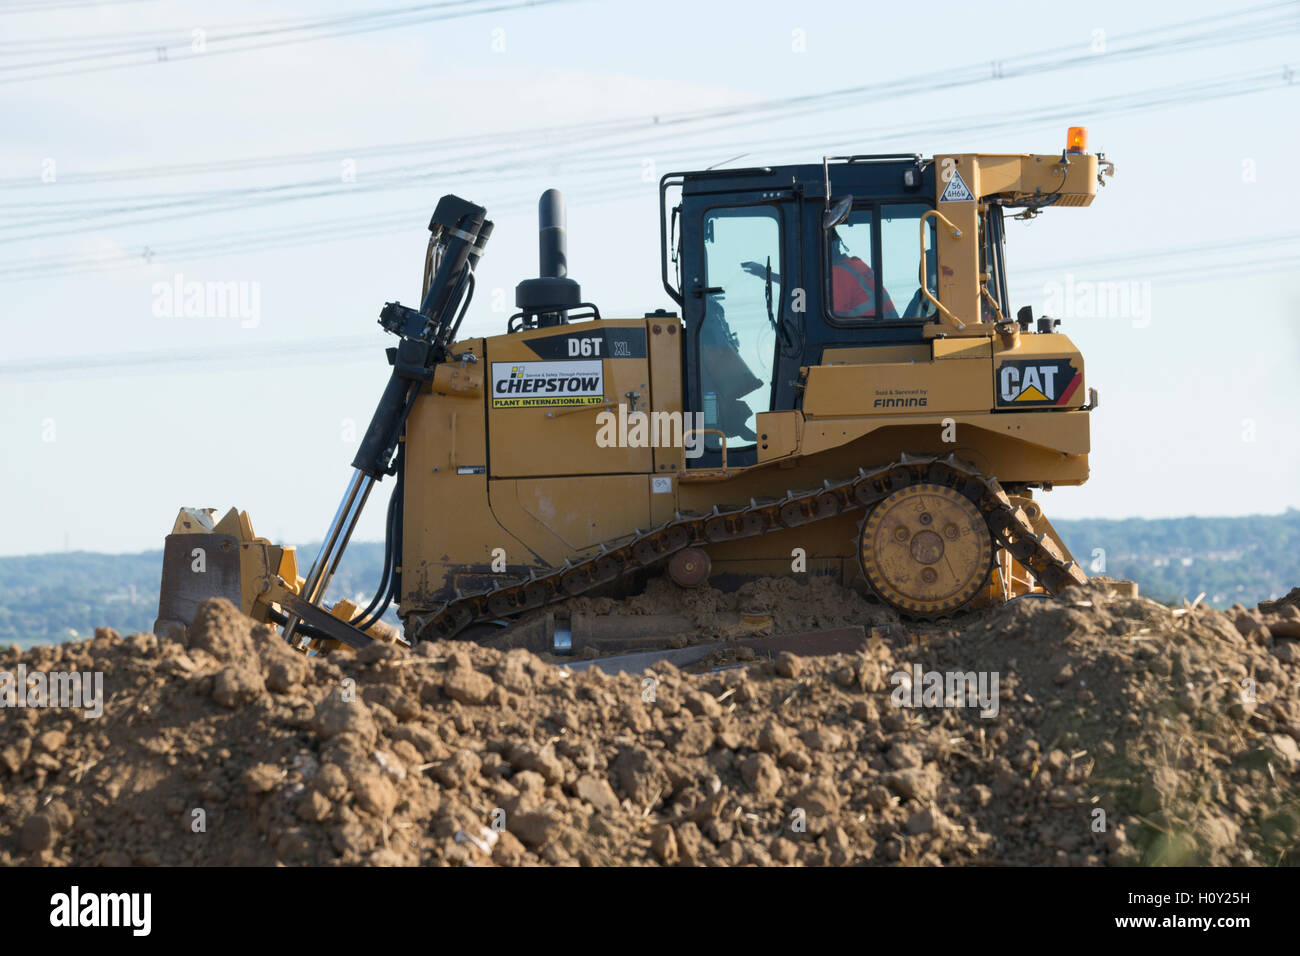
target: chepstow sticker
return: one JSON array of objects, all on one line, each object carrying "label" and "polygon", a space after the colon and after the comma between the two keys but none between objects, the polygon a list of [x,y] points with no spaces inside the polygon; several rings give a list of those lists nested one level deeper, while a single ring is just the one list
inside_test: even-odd
[{"label": "chepstow sticker", "polygon": [[511,408],[557,406],[575,406],[600,404],[604,401],[603,390],[602,364],[600,360],[563,362],[492,362],[492,408]]},{"label": "chepstow sticker", "polygon": [[1017,406],[1066,405],[1078,391],[1082,377],[1069,358],[1056,359],[1007,360],[998,367],[994,376],[998,406]]}]

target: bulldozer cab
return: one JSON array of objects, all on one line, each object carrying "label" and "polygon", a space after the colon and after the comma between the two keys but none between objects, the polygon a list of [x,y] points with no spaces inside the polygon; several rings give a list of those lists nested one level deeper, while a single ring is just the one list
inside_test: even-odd
[{"label": "bulldozer cab", "polygon": [[[701,414],[705,429],[703,454],[688,461],[691,468],[719,468],[725,446],[727,465],[743,467],[757,463],[757,414],[799,408],[802,396],[800,368],[833,362],[836,350],[925,344],[927,327],[938,323],[938,261],[935,210],[935,165],[909,154],[847,157],[810,165],[670,174],[661,181],[663,287],[682,308],[685,330],[683,354],[684,410]],[[991,297],[1006,307],[1002,273],[1000,208],[988,207],[980,231],[988,248],[980,254]]]}]

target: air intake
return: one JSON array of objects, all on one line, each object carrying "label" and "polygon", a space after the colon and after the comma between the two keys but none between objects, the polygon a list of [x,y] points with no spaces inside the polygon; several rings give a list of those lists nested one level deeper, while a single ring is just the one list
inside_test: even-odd
[{"label": "air intake", "polygon": [[580,285],[567,275],[567,259],[564,197],[557,189],[547,189],[539,199],[539,277],[521,281],[516,288],[516,305],[522,312],[524,327],[538,327],[558,325],[567,322],[569,312],[582,304]]}]

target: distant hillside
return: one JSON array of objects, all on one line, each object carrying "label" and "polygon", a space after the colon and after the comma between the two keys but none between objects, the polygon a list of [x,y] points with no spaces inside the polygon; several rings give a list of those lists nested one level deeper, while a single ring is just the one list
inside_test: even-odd
[{"label": "distant hillside", "polygon": [[1281,515],[1234,518],[1199,518],[1106,520],[1094,519],[1054,522],[1059,532],[1087,573],[1137,581],[1143,594],[1168,603],[1191,599],[1204,592],[1206,602],[1221,609],[1237,602],[1247,606],[1281,595],[1300,584],[1300,510],[1289,509]]},{"label": "distant hillside", "polygon": [[[1300,583],[1300,512],[1292,508],[1282,515],[1239,518],[1203,518],[1058,521],[1056,527],[1087,572],[1138,581],[1143,595],[1174,604],[1204,592],[1206,602],[1221,608],[1237,602],[1247,605],[1281,595]],[[151,630],[156,613],[162,551],[126,555],[72,552],[0,559],[0,644],[36,645],[92,634],[96,626],[110,626],[123,633]],[[382,544],[374,542],[352,543],[330,590],[330,598],[345,596],[368,603],[382,572]],[[304,566],[315,553],[315,545],[299,550]]]},{"label": "distant hillside", "polygon": [[156,610],[162,551],[125,555],[72,552],[20,557],[0,558],[0,643],[17,643],[23,647],[91,634],[95,626],[111,626],[121,631],[150,630]]},{"label": "distant hillside", "polygon": [[[73,552],[18,557],[0,558],[0,645],[16,643],[24,647],[91,635],[96,627],[109,626],[123,633],[151,630],[157,613],[162,556],[161,550],[125,555]],[[328,592],[331,600],[346,596],[368,603],[382,574],[383,546],[377,542],[359,542],[351,544]],[[299,549],[299,561],[308,564],[319,546],[313,545]]]}]

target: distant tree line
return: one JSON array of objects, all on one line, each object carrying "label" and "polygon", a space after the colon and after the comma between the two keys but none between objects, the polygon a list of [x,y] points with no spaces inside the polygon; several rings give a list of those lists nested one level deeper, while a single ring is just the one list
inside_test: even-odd
[{"label": "distant tree line", "polygon": [[[1178,603],[1205,594],[1203,601],[1220,609],[1237,602],[1248,606],[1283,594],[1300,584],[1300,510],[1290,509],[1282,515],[1235,518],[1196,518],[1057,521],[1055,526],[1086,572],[1137,581],[1142,594],[1167,603]],[[0,644],[16,643],[25,647],[92,635],[96,627],[109,626],[123,633],[151,630],[156,615],[162,551],[123,555],[72,552],[0,559]],[[382,544],[359,541],[351,545],[329,591],[329,599],[345,597],[367,602],[379,583],[383,563]],[[317,547],[300,548],[300,561],[309,562]]]}]

